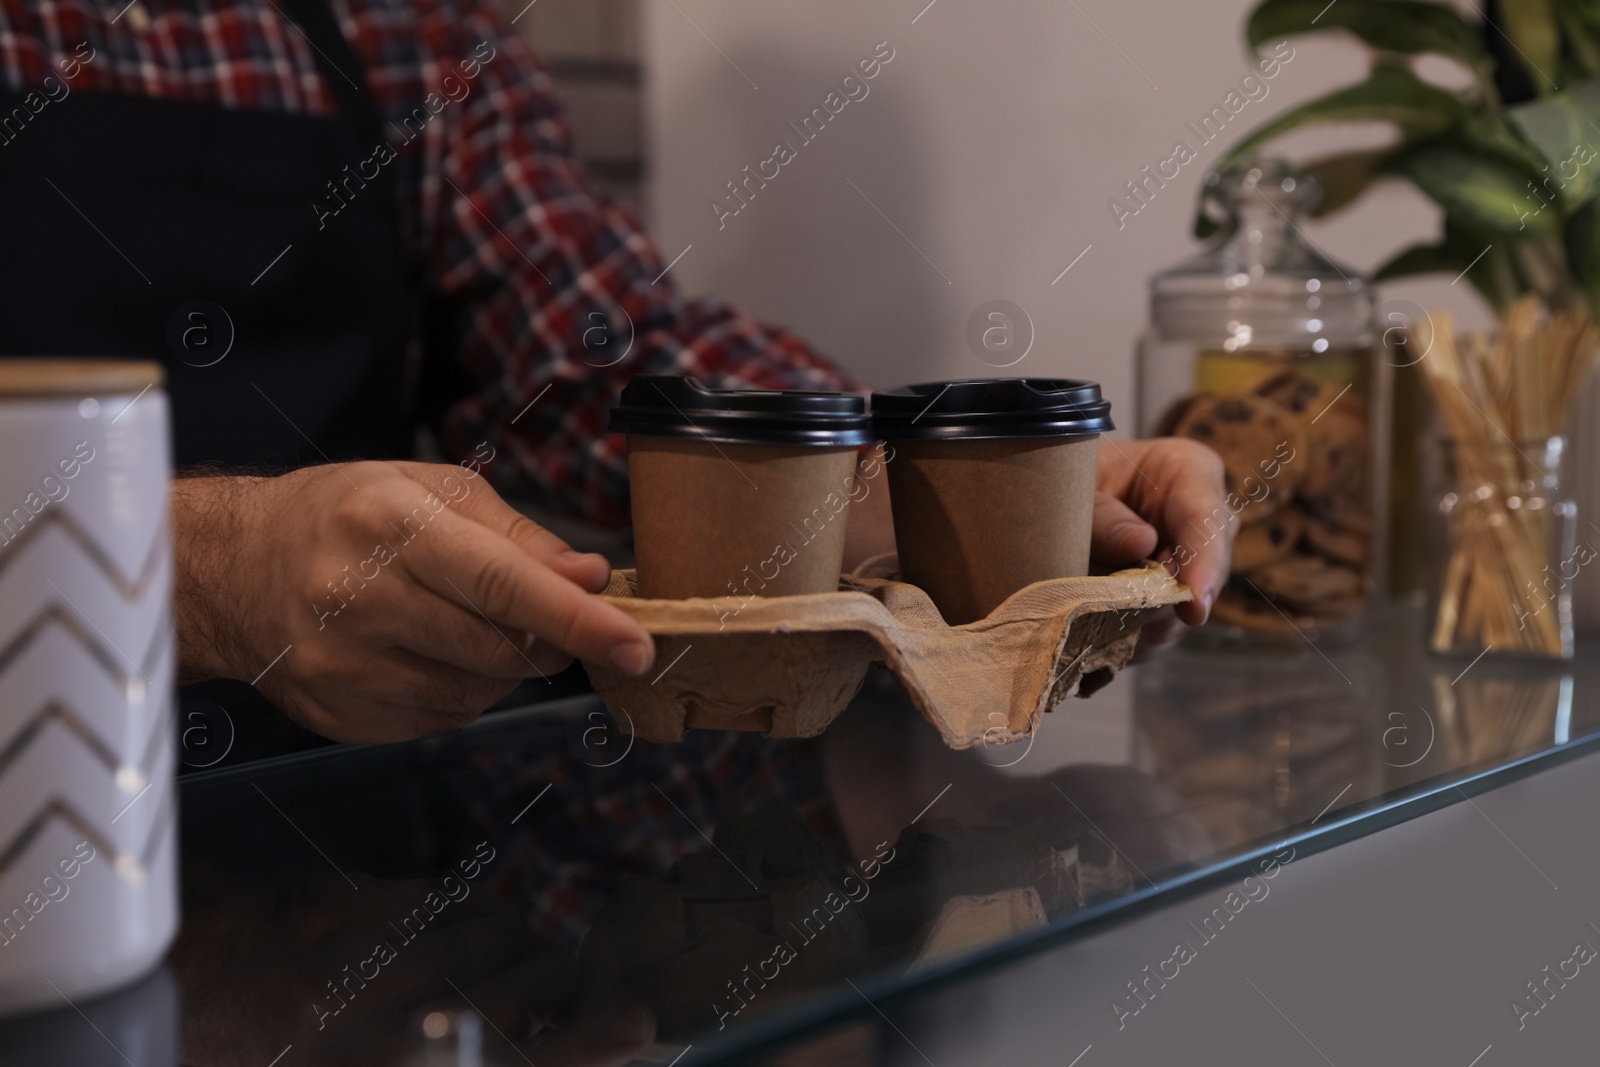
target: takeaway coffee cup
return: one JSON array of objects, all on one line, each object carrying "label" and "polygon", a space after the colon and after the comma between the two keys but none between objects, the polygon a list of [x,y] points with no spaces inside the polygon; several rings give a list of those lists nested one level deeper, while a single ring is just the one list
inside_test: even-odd
[{"label": "takeaway coffee cup", "polygon": [[957,625],[982,619],[1018,589],[1042,580],[1088,573],[1098,436],[1112,429],[1110,406],[1095,383],[1055,379],[994,379],[929,383],[872,395],[874,431],[893,450],[887,465],[902,576],[928,593],[948,623]]},{"label": "takeaway coffee cup", "polygon": [[838,588],[849,502],[856,490],[855,463],[858,448],[873,440],[864,397],[847,393],[710,389],[692,377],[640,376],[629,382],[611,413],[610,430],[627,434],[639,596],[649,598],[781,596],[834,591]]}]

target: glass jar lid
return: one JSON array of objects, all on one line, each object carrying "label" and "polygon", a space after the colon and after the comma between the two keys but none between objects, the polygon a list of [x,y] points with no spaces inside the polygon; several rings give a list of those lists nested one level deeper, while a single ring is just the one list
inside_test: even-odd
[{"label": "glass jar lid", "polygon": [[1358,271],[1344,267],[1322,254],[1305,236],[1302,224],[1322,195],[1313,176],[1279,161],[1262,161],[1208,176],[1202,199],[1202,226],[1217,235],[1200,254],[1151,278],[1151,322],[1158,336],[1217,344],[1225,351],[1287,344],[1320,352],[1332,348],[1361,347],[1371,344],[1371,300],[1366,283]]}]

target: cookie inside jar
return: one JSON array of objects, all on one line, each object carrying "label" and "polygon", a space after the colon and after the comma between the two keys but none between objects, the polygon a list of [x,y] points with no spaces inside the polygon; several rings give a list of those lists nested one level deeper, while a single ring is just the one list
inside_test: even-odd
[{"label": "cookie inside jar", "polygon": [[1215,624],[1257,633],[1292,635],[1357,626],[1375,589],[1371,413],[1365,374],[1369,352],[1304,353],[1200,351],[1196,379],[1200,388],[1175,400],[1161,418],[1157,432],[1195,439],[1216,451],[1223,458],[1229,509],[1238,516],[1230,579],[1213,610]]}]

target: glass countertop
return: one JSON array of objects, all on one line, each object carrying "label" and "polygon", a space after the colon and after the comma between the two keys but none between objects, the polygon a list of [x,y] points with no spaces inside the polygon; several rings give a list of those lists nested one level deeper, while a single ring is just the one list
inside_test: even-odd
[{"label": "glass countertop", "polygon": [[709,1063],[745,1057],[815,1031],[878,996],[971,973],[1181,898],[1289,849],[1304,856],[1592,747],[1600,736],[1596,645],[1584,642],[1570,664],[1437,659],[1423,653],[1419,609],[1395,608],[1355,648],[1242,653],[1172,649],[1126,671],[1094,697],[1057,706],[1032,742],[950,751],[889,678],[876,669],[846,713],[819,739],[775,740],[754,734],[693,732],[678,745],[629,738],[591,695],[491,715],[454,735],[396,746],[341,747],[185,777],[181,787],[184,928],[167,964],[178,985],[183,1064],[456,1064]]}]

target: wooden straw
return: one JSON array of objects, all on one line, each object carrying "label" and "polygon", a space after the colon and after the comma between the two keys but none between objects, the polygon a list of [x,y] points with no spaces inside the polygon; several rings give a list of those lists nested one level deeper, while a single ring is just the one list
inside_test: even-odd
[{"label": "wooden straw", "polygon": [[1550,510],[1522,506],[1528,495],[1545,493],[1543,459],[1528,455],[1524,446],[1560,435],[1600,343],[1600,333],[1586,315],[1546,315],[1536,297],[1526,297],[1509,307],[1495,345],[1479,334],[1459,343],[1449,314],[1430,317],[1421,327],[1424,350],[1431,357],[1420,362],[1453,446],[1458,502],[1450,517],[1450,551],[1430,644],[1437,651],[1490,647],[1559,657],[1565,653],[1558,611],[1534,610],[1527,596],[1543,589],[1555,519]]}]

